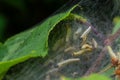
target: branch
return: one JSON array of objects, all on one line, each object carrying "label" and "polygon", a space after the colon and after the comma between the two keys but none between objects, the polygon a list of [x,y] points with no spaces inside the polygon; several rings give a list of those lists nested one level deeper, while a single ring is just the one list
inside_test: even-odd
[{"label": "branch", "polygon": [[105,42],[105,47],[103,49],[100,53],[98,57],[94,63],[93,64],[84,75],[85,76],[86,76],[94,72],[98,69],[100,65],[102,60],[104,59],[106,51],[107,51],[106,46],[107,45],[112,45],[113,42],[117,39],[120,34],[120,29],[118,29],[118,31],[114,34],[106,39],[105,38],[104,44]]}]

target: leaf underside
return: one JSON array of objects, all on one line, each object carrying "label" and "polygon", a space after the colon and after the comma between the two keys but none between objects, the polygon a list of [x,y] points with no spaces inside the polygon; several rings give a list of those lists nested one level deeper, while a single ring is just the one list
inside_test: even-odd
[{"label": "leaf underside", "polygon": [[16,35],[8,39],[4,44],[0,44],[0,80],[1,80],[10,67],[12,67],[14,65],[24,61],[30,58],[35,57],[45,57],[47,55],[48,51],[48,38],[49,34],[54,27],[61,21],[67,17],[68,17],[70,13],[77,5],[74,6],[65,12],[57,14],[53,16],[52,16],[45,20],[42,24],[38,25],[34,28],[29,30]]}]

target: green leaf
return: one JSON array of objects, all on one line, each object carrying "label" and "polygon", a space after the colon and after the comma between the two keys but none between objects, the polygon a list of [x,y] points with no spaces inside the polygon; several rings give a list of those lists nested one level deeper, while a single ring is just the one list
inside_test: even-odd
[{"label": "green leaf", "polygon": [[113,20],[114,26],[112,34],[114,34],[119,28],[120,30],[120,17],[118,16],[119,17],[115,17]]},{"label": "green leaf", "polygon": [[62,80],[111,80],[111,79],[103,75],[97,74],[91,74],[91,75],[80,78],[73,78],[75,79],[71,78],[70,78],[62,76],[61,79]]},{"label": "green leaf", "polygon": [[111,79],[103,75],[95,74],[91,74],[90,76],[84,77],[80,79],[75,79],[78,80],[111,80]]},{"label": "green leaf", "polygon": [[68,10],[62,13],[57,14],[47,19],[40,25],[39,25],[32,29],[21,33],[14,36],[8,39],[5,43],[0,45],[0,80],[2,79],[4,75],[8,70],[10,67],[16,64],[24,61],[32,57],[45,57],[47,55],[48,51],[48,37],[50,32],[58,23],[64,19],[69,16],[70,12],[78,5],[76,5],[74,6]]}]

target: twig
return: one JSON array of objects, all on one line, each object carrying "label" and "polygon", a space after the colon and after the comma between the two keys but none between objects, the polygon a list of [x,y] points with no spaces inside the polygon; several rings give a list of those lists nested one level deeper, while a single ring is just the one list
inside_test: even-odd
[{"label": "twig", "polygon": [[104,45],[112,45],[112,42],[116,40],[116,37],[117,39],[120,35],[120,28],[119,28],[116,33],[110,36],[104,41]]},{"label": "twig", "polygon": [[107,48],[103,48],[103,49],[96,60],[93,64],[84,75],[85,76],[86,76],[96,71],[98,67],[99,67],[102,60],[105,55],[106,49]]},{"label": "twig", "polygon": [[[104,57],[107,50],[106,51],[106,47],[104,47],[102,51],[100,53],[98,57],[94,63],[93,64],[84,75],[85,76],[86,76],[96,71],[98,67],[99,67],[102,60],[103,58],[104,60],[103,56]],[[118,39],[118,37],[120,34],[120,29],[113,35],[111,36],[113,37],[110,37],[103,42],[107,42],[106,41],[107,40],[109,40],[109,44],[107,43],[105,45],[105,46],[110,44],[112,45],[112,44],[117,37]]]},{"label": "twig", "polygon": [[111,58],[112,58],[116,59],[117,57],[110,46],[107,46],[108,52]]},{"label": "twig", "polygon": [[110,64],[111,65],[109,65],[104,69],[97,73],[102,73],[112,68],[114,66]]}]

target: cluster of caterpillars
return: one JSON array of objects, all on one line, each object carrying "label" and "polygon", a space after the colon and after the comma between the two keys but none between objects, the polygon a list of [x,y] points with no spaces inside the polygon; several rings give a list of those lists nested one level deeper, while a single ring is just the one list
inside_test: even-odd
[{"label": "cluster of caterpillars", "polygon": [[[80,39],[82,39],[81,47],[79,51],[75,52],[72,53],[73,56],[79,56],[86,53],[91,52],[99,47],[98,46],[98,45],[94,38],[92,38],[91,43],[92,44],[87,43],[87,37],[91,30],[91,26],[89,26],[82,34],[80,37]],[[111,61],[112,65],[111,65],[107,68],[106,68],[100,72],[104,72],[109,69],[113,67],[115,67],[115,70],[114,75],[117,80],[120,80],[120,53],[118,52],[119,53],[114,53],[111,47],[112,46],[106,45],[108,46],[105,46],[111,58]],[[57,63],[57,67],[56,70],[57,70],[62,67],[66,65],[71,63],[80,61],[80,59],[78,58],[70,58],[72,59],[68,59],[61,62]],[[69,47],[65,49],[65,52],[67,52],[72,49],[75,49],[73,47]]]}]

